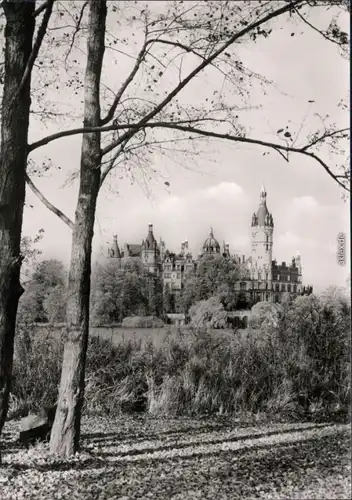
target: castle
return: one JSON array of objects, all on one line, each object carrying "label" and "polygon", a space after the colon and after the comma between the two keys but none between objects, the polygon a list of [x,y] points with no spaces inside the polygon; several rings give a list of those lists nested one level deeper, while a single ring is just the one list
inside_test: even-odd
[{"label": "castle", "polygon": [[139,259],[146,267],[150,273],[161,276],[164,286],[169,286],[171,292],[178,293],[182,290],[186,275],[196,270],[198,259],[206,255],[221,255],[225,258],[233,259],[241,268],[241,279],[235,284],[239,294],[253,302],[263,301],[274,302],[281,302],[284,292],[295,296],[302,293],[302,268],[300,255],[293,257],[291,263],[283,262],[279,264],[272,259],[274,224],[273,217],[267,207],[267,194],[263,186],[260,195],[260,202],[257,212],[253,214],[251,224],[251,235],[252,245],[250,257],[235,255],[231,256],[229,245],[224,243],[222,248],[214,236],[213,228],[203,245],[202,251],[198,258],[194,259],[188,248],[188,241],[183,242],[179,253],[173,253],[165,249],[165,243],[161,238],[158,244],[153,233],[153,225],[149,224],[147,238],[140,244],[125,243],[122,251],[119,247],[116,234],[113,239],[113,243],[108,252],[109,257],[117,260],[122,267],[128,261],[132,259]]}]

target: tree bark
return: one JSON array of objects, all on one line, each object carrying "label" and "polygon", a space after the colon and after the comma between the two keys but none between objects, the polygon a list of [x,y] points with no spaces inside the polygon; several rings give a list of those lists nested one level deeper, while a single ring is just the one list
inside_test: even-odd
[{"label": "tree bark", "polygon": [[2,105],[1,139],[0,150],[0,435],[6,419],[7,414],[12,371],[15,327],[18,302],[23,290],[20,284],[20,270],[21,264],[20,245],[25,194],[25,181],[30,104],[30,77],[23,79],[31,53],[35,26],[35,19],[33,15],[35,7],[35,2],[6,2],[2,3],[6,18],[5,37],[5,72]]},{"label": "tree bark", "polygon": [[[73,233],[66,314],[67,338],[65,343],[57,411],[51,435],[50,446],[51,452],[66,457],[75,453],[79,448],[81,415],[84,399],[86,354],[88,342],[91,262],[91,253],[96,205],[100,185],[101,139],[99,132],[83,134],[81,155],[79,195],[76,209]],[[100,123],[100,83],[105,44],[106,0],[89,0],[89,26],[87,48],[87,63],[85,77],[85,94],[84,127],[97,127]]]}]

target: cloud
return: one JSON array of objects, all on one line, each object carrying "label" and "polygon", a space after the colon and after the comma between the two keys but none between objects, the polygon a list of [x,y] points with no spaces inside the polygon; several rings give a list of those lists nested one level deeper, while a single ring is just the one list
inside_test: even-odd
[{"label": "cloud", "polygon": [[250,256],[250,240],[249,235],[236,233],[238,234],[234,236],[234,237],[227,242],[228,243],[230,244],[230,251],[232,254],[236,253],[245,254],[247,257]]},{"label": "cloud", "polygon": [[241,198],[243,196],[244,192],[241,186],[233,182],[221,182],[214,186],[207,188],[204,192],[204,197],[209,199],[214,199],[222,201],[232,201],[235,199]]},{"label": "cloud", "polygon": [[295,197],[293,200],[293,205],[295,209],[303,210],[316,208],[320,207],[316,199],[312,196],[307,195],[309,196]]},{"label": "cloud", "polygon": [[281,249],[290,249],[293,253],[300,246],[301,242],[301,238],[296,234],[292,232],[288,231],[285,231],[287,232],[281,234],[276,238],[275,245]]},{"label": "cloud", "polygon": [[185,204],[185,199],[179,196],[174,195],[170,195],[170,196],[163,198],[158,204],[158,210],[162,211],[163,212],[172,212],[172,213],[176,211],[178,212],[182,210],[184,210],[186,203]]}]

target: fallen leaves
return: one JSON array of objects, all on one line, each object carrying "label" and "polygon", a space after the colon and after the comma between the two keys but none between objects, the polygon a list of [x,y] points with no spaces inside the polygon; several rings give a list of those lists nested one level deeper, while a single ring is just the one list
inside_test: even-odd
[{"label": "fallen leaves", "polygon": [[104,418],[87,419],[83,420],[82,452],[66,461],[49,455],[47,445],[40,445],[27,451],[19,449],[14,441],[17,423],[7,423],[3,451],[3,465],[0,471],[0,500],[31,499],[118,499],[131,500],[142,498],[183,500],[188,499],[261,499],[348,498],[350,488],[349,427],[345,425],[321,424],[287,424],[255,425],[230,418],[194,419],[187,418],[173,419],[153,418],[145,416],[136,418],[122,417],[114,421]]}]

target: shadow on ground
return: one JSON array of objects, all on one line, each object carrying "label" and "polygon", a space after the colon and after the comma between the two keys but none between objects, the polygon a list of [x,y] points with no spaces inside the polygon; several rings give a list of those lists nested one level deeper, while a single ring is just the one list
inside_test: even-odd
[{"label": "shadow on ground", "polygon": [[[194,427],[189,425],[184,428],[157,432],[153,429],[136,431],[132,426],[130,432],[87,433],[83,435],[82,460],[30,464],[18,463],[4,464],[20,481],[22,474],[33,469],[39,473],[70,472],[70,475],[57,476],[58,486],[65,484],[77,498],[106,500],[110,498],[151,498],[161,500],[166,498],[181,499],[187,498],[220,499],[260,498],[260,493],[279,491],[290,483],[298,492],[307,478],[313,483],[319,480],[318,485],[336,474],[341,476],[349,464],[350,440],[348,427],[339,427],[334,434],[309,436],[304,440],[296,439],[289,442],[280,442],[280,435],[287,436],[298,431],[301,436],[306,432],[320,428],[322,432],[333,424],[300,426],[294,426],[289,429],[255,432],[241,436],[220,436],[215,434],[234,428],[234,424],[226,426],[205,424]],[[224,449],[213,451],[212,445],[240,442],[251,439],[251,446],[234,450]],[[119,450],[119,445],[126,445],[140,443],[142,448],[128,451]],[[143,441],[158,440],[157,446],[152,448],[148,443],[143,447]],[[14,450],[14,441],[7,441],[5,451]],[[167,443],[167,439],[178,439],[186,441],[182,443]],[[97,443],[102,449],[92,450],[86,446]],[[177,456],[177,450],[186,451],[186,456]],[[111,439],[116,450],[109,449]],[[186,442],[192,435],[194,442]],[[203,433],[209,433],[204,440]]]}]

